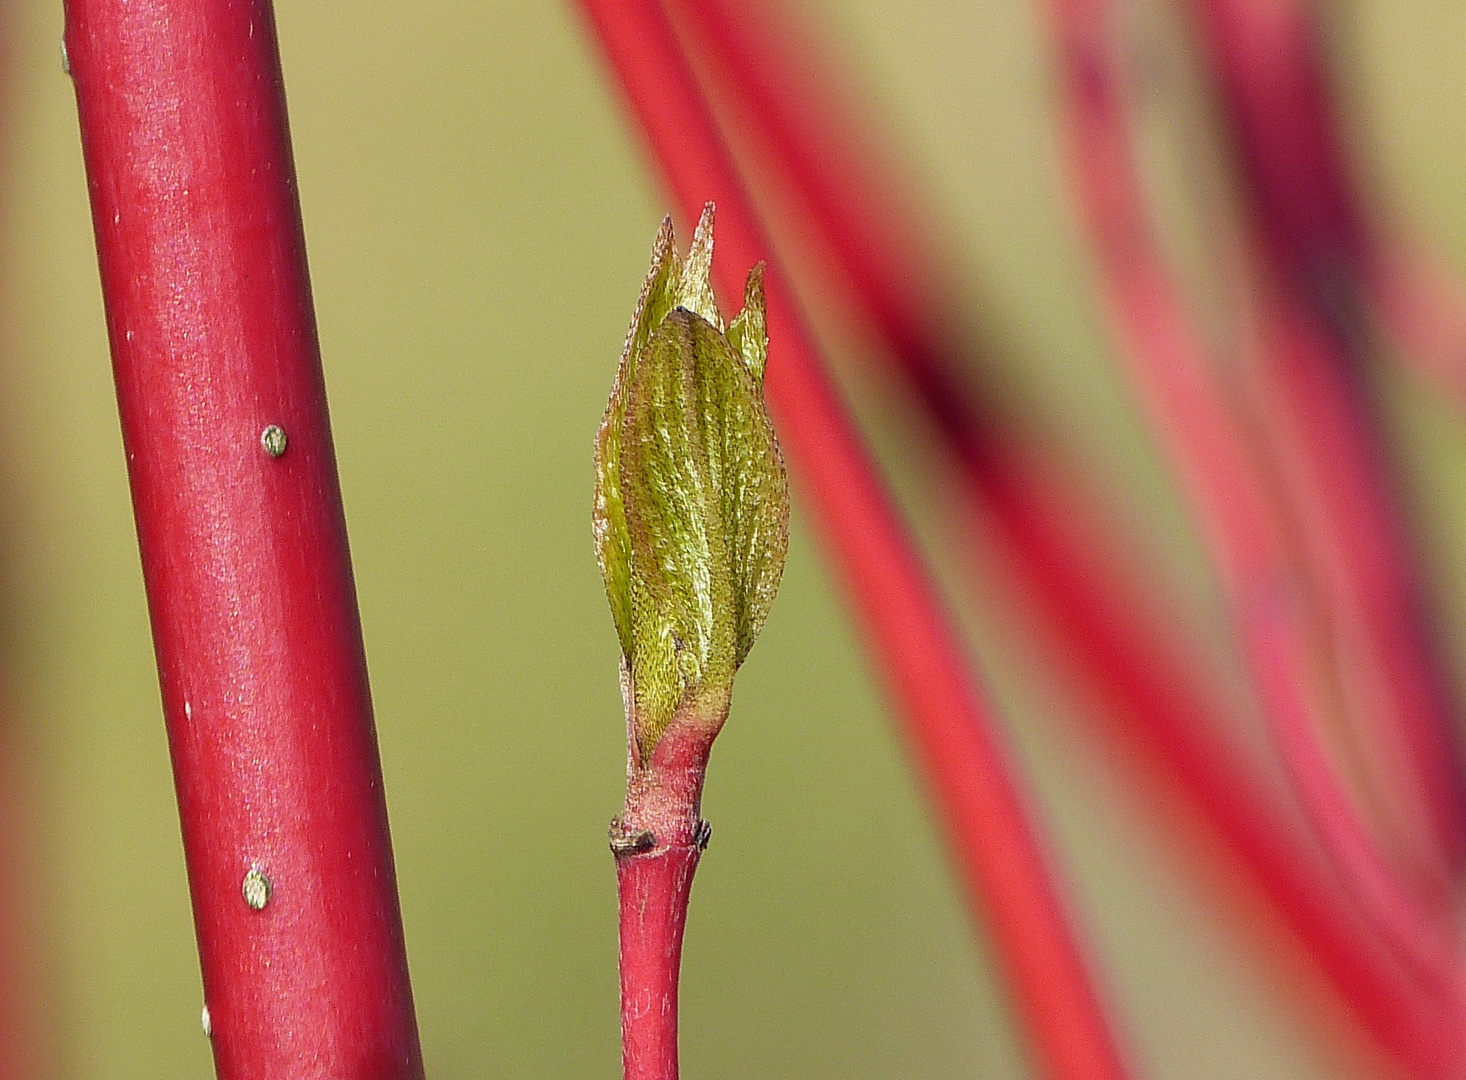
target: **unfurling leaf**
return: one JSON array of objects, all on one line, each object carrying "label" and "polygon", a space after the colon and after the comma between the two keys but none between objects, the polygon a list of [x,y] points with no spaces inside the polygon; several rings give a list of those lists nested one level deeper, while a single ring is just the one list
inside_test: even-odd
[{"label": "unfurling leaf", "polygon": [[789,506],[785,469],[763,401],[763,375],[767,345],[761,263],[749,275],[743,311],[725,328],[711,288],[713,207],[704,210],[686,261],[677,256],[670,218],[662,224],[596,445],[595,544],[626,667],[633,749],[643,764],[680,709],[706,723],[720,723],[737,669],[749,653],[776,593],[786,555]]}]

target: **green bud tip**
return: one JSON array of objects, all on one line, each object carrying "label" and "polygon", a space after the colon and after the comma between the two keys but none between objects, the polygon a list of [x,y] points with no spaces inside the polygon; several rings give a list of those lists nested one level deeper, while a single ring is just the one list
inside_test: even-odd
[{"label": "green bud tip", "polygon": [[749,273],[742,313],[725,325],[711,288],[713,204],[705,206],[687,258],[678,257],[670,217],[661,226],[595,448],[594,532],[597,554],[622,651],[624,688],[634,760],[644,766],[670,724],[684,718],[714,733],[726,714],[733,679],[766,619],[781,576],[787,548],[789,505],[786,471],[762,397],[767,344],[762,263]]}]

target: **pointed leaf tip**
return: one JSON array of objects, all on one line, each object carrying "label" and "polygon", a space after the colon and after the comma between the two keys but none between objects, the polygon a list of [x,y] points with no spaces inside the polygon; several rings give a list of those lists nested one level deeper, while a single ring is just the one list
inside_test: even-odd
[{"label": "pointed leaf tip", "polygon": [[724,329],[724,324],[716,303],[711,282],[715,205],[710,201],[703,208],[683,270],[677,304],[700,316],[720,331]]},{"label": "pointed leaf tip", "polygon": [[757,383],[762,386],[767,356],[767,336],[764,285],[765,263],[759,262],[750,270],[745,289],[744,308],[728,327],[727,335]]}]

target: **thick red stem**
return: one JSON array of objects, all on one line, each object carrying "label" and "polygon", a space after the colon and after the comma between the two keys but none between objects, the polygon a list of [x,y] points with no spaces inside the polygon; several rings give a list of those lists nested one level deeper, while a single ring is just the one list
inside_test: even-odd
[{"label": "thick red stem", "polygon": [[[970,671],[957,636],[833,388],[774,266],[768,284],[770,355],[765,389],[786,453],[799,476],[905,722],[976,909],[985,914],[1039,1068],[1051,1080],[1116,1080],[1127,1075],[1026,808],[1000,744],[993,716]],[[685,216],[694,217],[707,199],[718,203],[719,219],[715,282],[724,295],[738,295],[746,267],[771,250],[662,8],[654,0],[581,0]]]},{"label": "thick red stem", "polygon": [[[67,0],[66,48],[76,89],[120,412],[174,770],[216,1067],[223,1080],[411,1080],[422,1076],[364,657],[314,324],[272,12],[268,0]],[[261,437],[274,424],[288,441]]]}]

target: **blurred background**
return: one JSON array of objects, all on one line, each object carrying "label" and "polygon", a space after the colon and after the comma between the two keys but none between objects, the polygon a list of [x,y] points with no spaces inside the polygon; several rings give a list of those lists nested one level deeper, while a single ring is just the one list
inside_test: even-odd
[{"label": "blurred background", "polygon": [[[604,825],[620,805],[625,760],[615,641],[590,543],[590,451],[657,223],[667,206],[576,11],[564,3],[276,0],[277,15],[330,400],[373,685],[416,999],[430,1077],[619,1076],[614,887]],[[178,829],[113,395],[71,88],[60,66],[61,4],[10,0],[0,14],[0,155],[0,648],[13,834],[26,842],[0,892],[27,932],[35,1017],[25,1023],[53,1077],[104,1079],[211,1076]],[[794,542],[780,600],[739,682],[733,715],[713,760],[704,810],[716,832],[695,889],[682,980],[684,1068],[690,1078],[1026,1076],[983,942],[974,940],[906,758],[796,502]],[[1092,468],[1147,557],[1205,627],[1218,611],[1193,535],[1100,326],[1090,264],[1059,167],[1053,77],[1030,0],[811,0],[800,9],[895,136],[908,181],[951,237],[972,325],[1006,366],[1000,372]],[[975,652],[993,682],[1118,1019],[1146,1076],[1205,1079],[1370,1076],[1375,1066],[1320,1028],[1315,988],[1262,963],[1245,905],[1219,904],[1142,800],[1075,720],[1082,708],[1026,651],[996,592],[964,612]],[[1370,178],[1393,215],[1431,235],[1466,272],[1466,80],[1460,78],[1466,9],[1451,0],[1356,0],[1336,5],[1336,46]],[[1466,422],[1458,406],[1397,375],[1385,387],[1453,661],[1466,654]],[[965,576],[924,450],[857,365],[842,366],[850,392],[949,580]],[[837,355],[861,349],[828,327]]]}]

